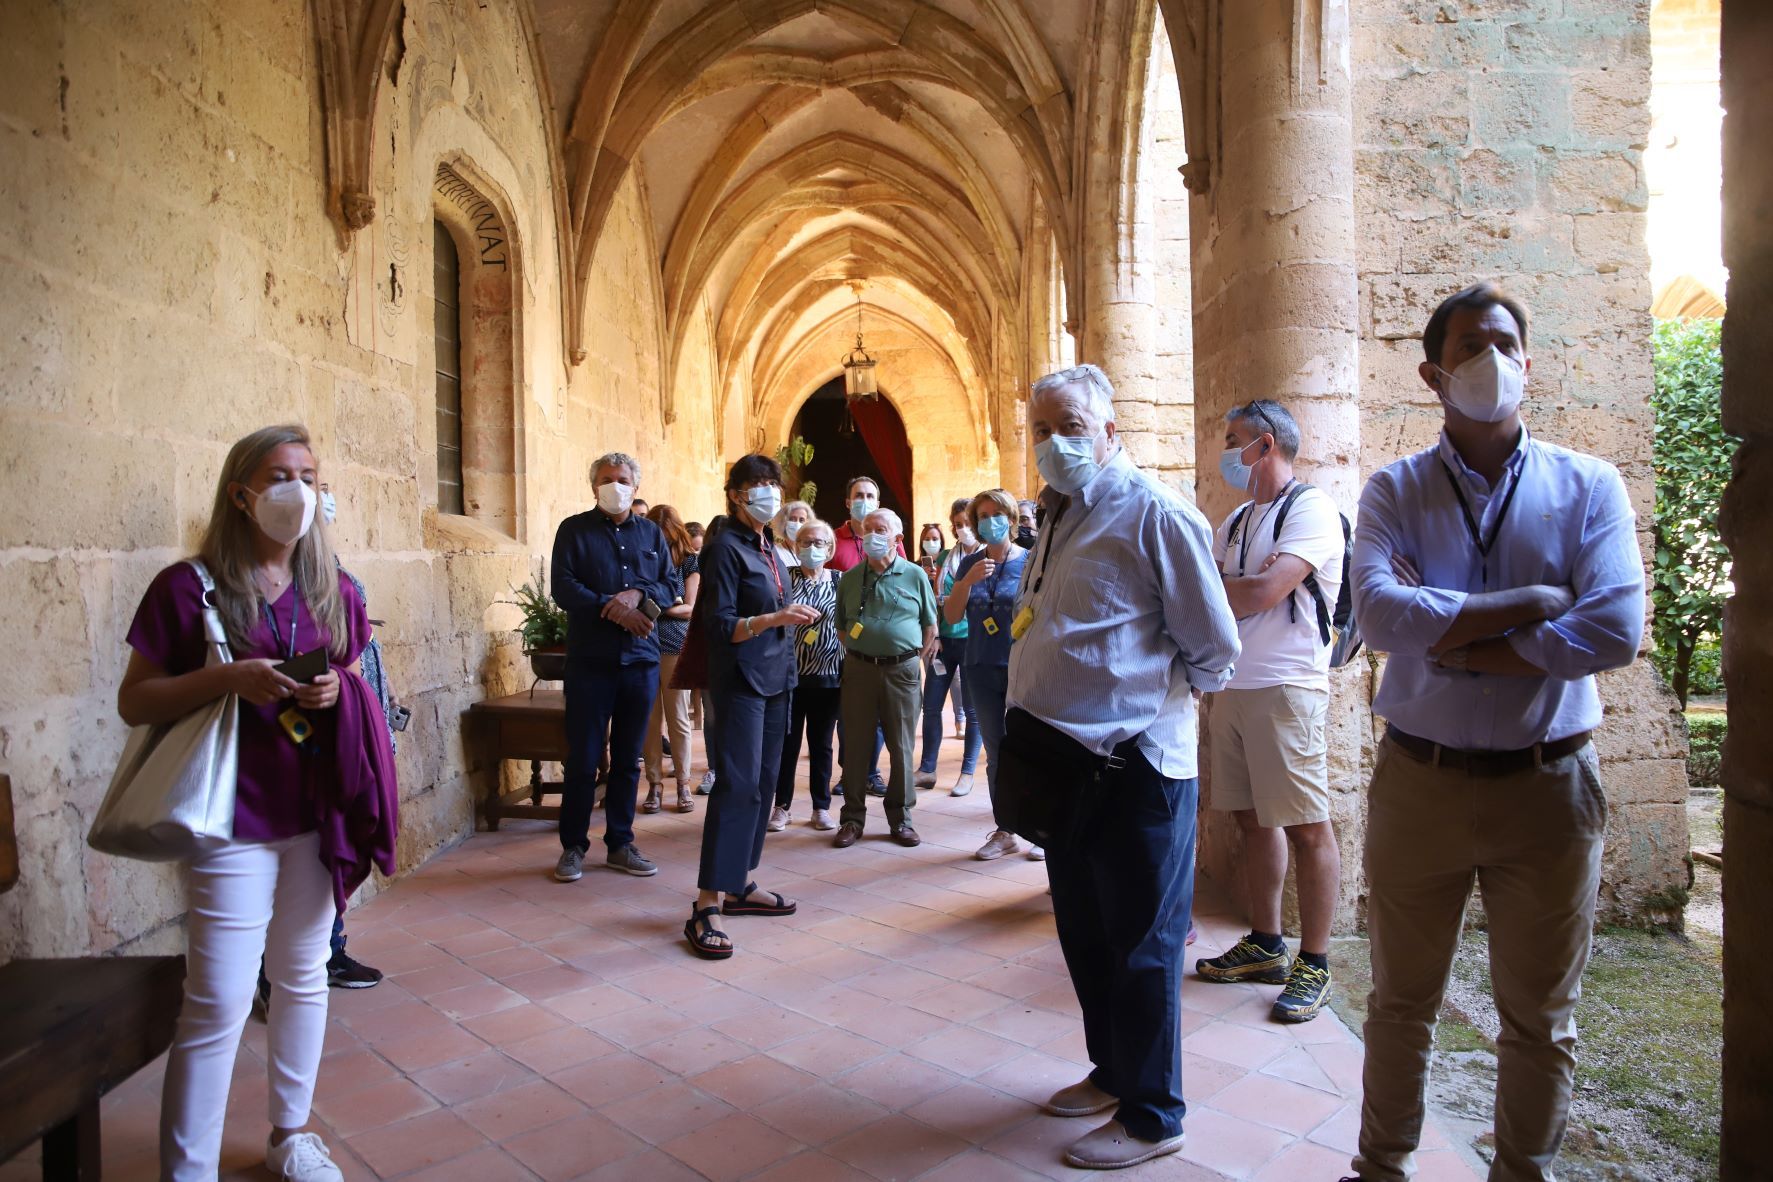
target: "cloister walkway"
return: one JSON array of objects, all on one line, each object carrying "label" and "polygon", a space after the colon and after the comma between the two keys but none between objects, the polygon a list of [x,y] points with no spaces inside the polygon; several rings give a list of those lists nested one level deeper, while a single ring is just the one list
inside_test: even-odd
[{"label": "cloister walkway", "polygon": [[[1085,1056],[1074,996],[1063,971],[1041,864],[1015,857],[984,864],[969,857],[990,828],[986,791],[950,798],[960,744],[946,741],[939,788],[922,793],[914,817],[925,844],[909,850],[885,840],[875,801],[872,833],[846,851],[805,825],[806,805],[789,831],[769,836],[765,881],[801,899],[800,914],[786,920],[729,919],[740,952],[728,962],[698,961],[682,943],[706,799],[694,814],[640,817],[640,847],[662,867],[653,880],[593,869],[577,884],[557,885],[549,876],[558,848],[550,827],[530,821],[475,835],[349,914],[350,951],[390,974],[377,989],[335,992],[315,1116],[348,1178],[616,1180],[754,1179],[758,1182],[999,1182],[1089,1176],[1060,1164],[1060,1149],[1093,1122],[1044,1117],[1034,1103],[1079,1076]],[[1267,1020],[1273,989],[1188,982],[1182,991],[1188,1143],[1182,1155],[1123,1172],[1126,1179],[1333,1179],[1345,1172],[1357,1127],[1361,1044],[1330,1011],[1298,1029]],[[159,1064],[105,1101],[105,1174],[116,1181],[154,1177]],[[263,1179],[265,1026],[252,1021],[237,1068],[224,1153],[224,1177]],[[1219,952],[1243,927],[1221,903],[1200,900],[1195,955]],[[1419,1176],[1425,1182],[1476,1177],[1431,1125]],[[32,1162],[0,1166],[0,1182],[36,1176]]]}]

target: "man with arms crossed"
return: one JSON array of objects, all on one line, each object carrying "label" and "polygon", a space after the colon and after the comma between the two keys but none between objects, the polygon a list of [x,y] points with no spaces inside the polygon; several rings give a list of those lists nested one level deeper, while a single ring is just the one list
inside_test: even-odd
[{"label": "man with arms crossed", "polygon": [[1181,1149],[1183,1115],[1178,996],[1192,897],[1197,790],[1195,692],[1222,689],[1238,653],[1237,630],[1212,558],[1210,525],[1190,503],[1135,465],[1116,436],[1111,384],[1099,368],[1087,364],[1044,377],[1034,384],[1029,410],[1036,460],[1050,497],[1038,545],[1025,562],[1012,629],[1005,744],[1064,790],[1065,803],[1051,836],[1047,861],[1060,943],[1082,1012],[1091,1074],[1048,1100],[1053,1115],[1086,1116],[1114,1109],[1116,1116],[1069,1147],[1065,1161],[1083,1168],[1118,1169]]},{"label": "man with arms crossed", "polygon": [[1492,1182],[1544,1182],[1565,1133],[1575,1062],[1573,1013],[1590,947],[1607,809],[1590,734],[1603,718],[1594,674],[1634,660],[1644,625],[1643,569],[1627,494],[1617,470],[1599,459],[1535,439],[1522,424],[1519,407],[1529,367],[1526,311],[1492,285],[1478,283],[1447,298],[1427,321],[1421,377],[1444,404],[1444,428],[1436,445],[1376,472],[1363,492],[1353,562],[1353,602],[1366,644],[1390,654],[1373,708],[1388,721],[1371,782],[1366,852],[1373,986],[1365,1028],[1364,1098],[1355,1179],[1383,1182],[1410,1178],[1421,1129],[1434,1026],[1474,880],[1481,889],[1488,923],[1491,978],[1500,1022]]},{"label": "man with arms crossed", "polygon": [[[1242,868],[1252,931],[1222,956],[1196,960],[1196,974],[1208,981],[1283,984],[1271,1014],[1278,1021],[1301,1022],[1315,1018],[1329,996],[1328,939],[1340,874],[1340,857],[1330,819],[1326,729],[1330,643],[1306,579],[1311,578],[1326,607],[1335,603],[1343,575],[1344,539],[1339,511],[1325,492],[1299,487],[1292,470],[1301,443],[1298,425],[1286,408],[1271,400],[1256,400],[1228,412],[1220,471],[1229,484],[1254,496],[1223,522],[1214,539],[1226,593],[1237,620],[1242,652],[1229,687],[1213,696],[1209,718],[1213,809],[1233,812],[1243,836]],[[1289,843],[1297,853],[1301,939],[1298,958],[1290,966],[1281,933],[1281,906]]]}]

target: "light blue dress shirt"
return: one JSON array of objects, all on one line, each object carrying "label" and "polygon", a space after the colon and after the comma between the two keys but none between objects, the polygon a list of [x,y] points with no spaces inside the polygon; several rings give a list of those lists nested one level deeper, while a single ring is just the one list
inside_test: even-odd
[{"label": "light blue dress shirt", "polygon": [[1040,542],[1025,561],[1016,609],[1032,607],[1033,624],[1011,647],[1007,705],[1020,707],[1102,756],[1133,736],[1152,766],[1167,779],[1197,776],[1197,718],[1191,687],[1206,693],[1224,688],[1240,650],[1237,629],[1213,555],[1211,527],[1195,507],[1171,489],[1139,469],[1122,450],[1043,528]]},{"label": "light blue dress shirt", "polygon": [[[1632,508],[1618,470],[1602,460],[1532,438],[1525,429],[1496,489],[1466,465],[1443,432],[1437,446],[1397,461],[1373,475],[1363,492],[1353,545],[1353,603],[1363,639],[1371,648],[1390,654],[1373,708],[1399,730],[1452,748],[1512,751],[1594,729],[1603,716],[1594,674],[1630,663],[1638,651],[1645,620],[1644,579]],[[1536,584],[1569,586],[1578,598],[1568,614],[1510,631],[1507,640],[1518,655],[1548,672],[1544,677],[1490,675],[1438,668],[1427,654],[1455,620],[1470,593],[1511,589]],[[1448,474],[1458,480],[1481,537],[1495,540],[1486,562],[1473,541]],[[1399,553],[1415,566],[1425,585],[1415,589],[1398,581],[1390,562]],[[1503,518],[1511,484],[1520,483]]]}]

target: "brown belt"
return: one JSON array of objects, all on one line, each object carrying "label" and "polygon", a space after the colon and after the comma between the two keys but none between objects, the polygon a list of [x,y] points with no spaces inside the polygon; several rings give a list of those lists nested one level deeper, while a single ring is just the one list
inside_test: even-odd
[{"label": "brown belt", "polygon": [[855,658],[861,661],[879,666],[891,666],[900,664],[919,656],[922,650],[918,649],[910,649],[894,655],[886,656],[875,656],[851,650],[846,650],[848,656]]},{"label": "brown belt", "polygon": [[1472,776],[1489,778],[1505,776],[1537,768],[1581,750],[1590,741],[1591,733],[1586,731],[1555,741],[1539,743],[1526,748],[1510,750],[1459,749],[1445,746],[1403,732],[1388,724],[1385,733],[1386,739],[1411,758],[1437,767],[1460,771]]}]

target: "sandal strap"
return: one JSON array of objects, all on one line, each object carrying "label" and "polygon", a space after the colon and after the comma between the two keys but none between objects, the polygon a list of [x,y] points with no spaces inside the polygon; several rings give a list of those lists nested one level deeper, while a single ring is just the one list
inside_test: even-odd
[{"label": "sandal strap", "polygon": [[737,896],[741,902],[749,900],[755,894],[761,893],[769,896],[774,902],[768,905],[778,908],[785,907],[787,903],[786,897],[775,891],[762,891],[754,881],[747,884],[746,888]]},{"label": "sandal strap", "polygon": [[[709,917],[719,914],[720,909],[716,907],[697,909],[692,908],[692,918],[689,924],[691,931],[691,939],[700,946],[708,948],[731,947],[732,943],[727,933],[714,927]],[[717,939],[726,942],[723,944],[714,943]]]}]

